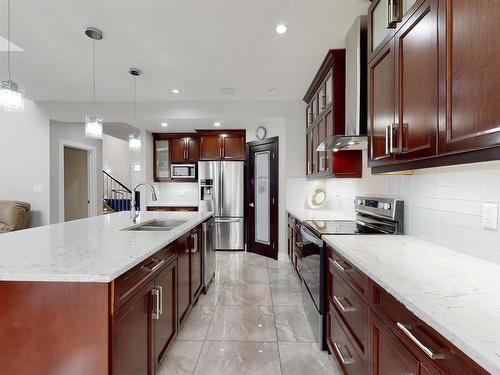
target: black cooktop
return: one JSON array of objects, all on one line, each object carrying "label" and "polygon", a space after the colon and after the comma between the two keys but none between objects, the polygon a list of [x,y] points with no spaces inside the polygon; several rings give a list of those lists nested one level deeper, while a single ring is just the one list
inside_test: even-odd
[{"label": "black cooktop", "polygon": [[308,220],[304,223],[319,235],[354,234],[359,234],[359,229],[357,223],[353,220]]}]

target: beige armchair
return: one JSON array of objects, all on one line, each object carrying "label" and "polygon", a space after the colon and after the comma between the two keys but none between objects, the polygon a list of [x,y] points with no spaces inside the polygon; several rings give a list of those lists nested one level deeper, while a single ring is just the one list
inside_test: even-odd
[{"label": "beige armchair", "polygon": [[14,231],[26,228],[28,223],[28,214],[30,210],[31,206],[30,204],[25,202],[11,201],[0,201],[0,233]]}]

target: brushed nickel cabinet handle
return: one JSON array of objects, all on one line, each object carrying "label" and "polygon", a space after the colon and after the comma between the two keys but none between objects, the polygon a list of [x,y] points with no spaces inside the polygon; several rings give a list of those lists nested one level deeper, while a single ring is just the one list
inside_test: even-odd
[{"label": "brushed nickel cabinet handle", "polygon": [[[340,345],[335,342],[333,343],[335,350],[340,358],[341,362],[345,365],[349,365],[354,363],[354,359],[351,357],[344,357],[344,356],[341,351],[340,346]],[[347,352],[350,354],[348,351]]]},{"label": "brushed nickel cabinet handle", "polygon": [[344,272],[345,272],[351,267],[343,267],[337,260],[333,260],[334,265],[339,269]]},{"label": "brushed nickel cabinet handle", "polygon": [[165,263],[165,260],[161,260],[161,261],[157,263],[154,267],[151,268],[146,266],[142,266],[141,268],[149,272],[154,272],[159,268]]},{"label": "brushed nickel cabinet handle", "polygon": [[153,289],[152,292],[153,297],[155,298],[154,301],[155,303],[153,308],[152,317],[155,320],[159,320],[160,314],[159,315],[160,296],[160,291],[157,289]]},{"label": "brushed nickel cabinet handle", "polygon": [[387,125],[385,131],[385,150],[387,155],[391,154],[390,153],[389,142],[390,137],[390,133],[391,125]]},{"label": "brushed nickel cabinet handle", "polygon": [[411,327],[410,325],[401,323],[402,322],[397,322],[397,327],[413,342],[430,358],[434,360],[437,359],[442,359],[444,358],[443,354],[439,353],[436,353],[428,347],[421,342],[411,331]]},{"label": "brushed nickel cabinet handle", "polygon": [[340,301],[344,300],[350,304],[346,297],[342,297],[340,298],[334,295],[333,297],[334,301],[341,311],[345,313],[348,312],[352,312],[356,311],[356,307],[355,309],[352,305],[348,307],[343,305],[344,304]]},{"label": "brushed nickel cabinet handle", "polygon": [[163,290],[162,286],[160,286],[158,287],[159,293],[159,306],[158,311],[159,309],[159,315],[163,315]]}]

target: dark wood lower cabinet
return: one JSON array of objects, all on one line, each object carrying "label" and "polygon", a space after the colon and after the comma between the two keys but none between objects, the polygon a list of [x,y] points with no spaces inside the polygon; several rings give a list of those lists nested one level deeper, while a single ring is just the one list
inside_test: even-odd
[{"label": "dark wood lower cabinet", "polygon": [[155,370],[157,370],[169,346],[172,342],[177,332],[177,262],[173,261],[157,276],[154,287],[159,293],[158,303],[155,312],[157,319],[153,319],[154,343],[154,364]]},{"label": "dark wood lower cabinet", "polygon": [[115,314],[112,319],[113,343],[112,375],[135,375],[140,374],[149,375],[153,373],[152,359],[150,354],[152,343],[152,292],[154,288],[154,282],[151,281]]},{"label": "dark wood lower cabinet", "polygon": [[372,313],[371,319],[372,323],[372,347],[373,353],[372,370],[373,375],[390,375],[409,374],[418,375],[420,366],[419,362],[411,353],[385,325],[385,324]]},{"label": "dark wood lower cabinet", "polygon": [[177,299],[178,303],[178,320],[179,324],[182,322],[189,308],[191,302],[190,293],[190,260],[191,246],[190,242],[191,238],[190,235],[185,235],[178,240],[177,242],[178,270],[178,295]]}]

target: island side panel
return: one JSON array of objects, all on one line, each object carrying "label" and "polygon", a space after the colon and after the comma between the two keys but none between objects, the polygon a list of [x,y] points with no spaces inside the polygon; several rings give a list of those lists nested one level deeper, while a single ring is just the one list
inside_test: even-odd
[{"label": "island side panel", "polygon": [[47,375],[106,375],[109,370],[109,284],[105,283],[33,282],[10,282],[0,281],[0,374]]}]

